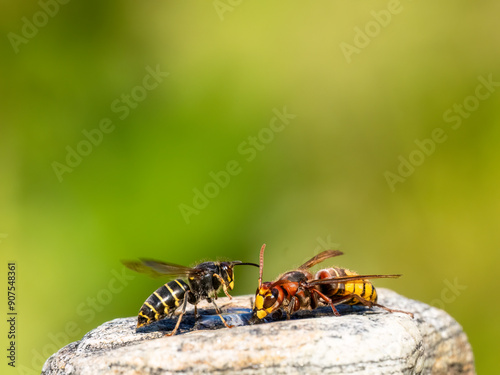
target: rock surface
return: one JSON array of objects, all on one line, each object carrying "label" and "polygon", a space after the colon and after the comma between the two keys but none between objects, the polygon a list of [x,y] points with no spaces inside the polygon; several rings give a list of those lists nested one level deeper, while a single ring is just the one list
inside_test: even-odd
[{"label": "rock surface", "polygon": [[164,336],[175,324],[176,319],[167,319],[153,324],[136,333],[136,317],[122,318],[105,323],[85,335],[80,341],[69,344],[50,357],[43,367],[42,375],[57,374],[168,374],[172,373],[265,374],[475,374],[472,349],[460,325],[445,312],[420,302],[408,299],[389,290],[378,288],[379,302],[388,307],[413,312],[415,317],[400,313],[389,313],[379,308],[367,309],[363,307],[339,306],[340,317],[333,316],[329,307],[294,314],[291,320],[272,321],[254,325],[246,325],[250,314],[251,296],[218,299],[218,304],[227,320],[236,327],[229,329],[225,328],[208,304],[199,304],[201,317],[196,329],[192,306],[185,317],[176,336],[170,337]]}]

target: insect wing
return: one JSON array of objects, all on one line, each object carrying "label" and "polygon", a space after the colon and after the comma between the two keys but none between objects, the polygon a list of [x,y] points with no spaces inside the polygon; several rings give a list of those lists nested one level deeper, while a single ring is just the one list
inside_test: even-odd
[{"label": "insect wing", "polygon": [[321,262],[329,258],[341,255],[343,254],[341,251],[337,250],[326,250],[315,256],[299,267],[299,269],[308,269]]},{"label": "insect wing", "polygon": [[192,268],[179,265],[171,263],[168,263],[150,259],[142,259],[139,261],[122,261],[123,264],[130,269],[140,273],[146,274],[152,277],[170,276],[174,277],[181,276],[192,276],[198,274],[199,270]]},{"label": "insect wing", "polygon": [[347,283],[355,281],[367,279],[384,278],[398,278],[402,275],[355,275],[353,276],[347,276],[335,277],[319,279],[312,280],[308,282],[308,286],[320,285],[324,284]]}]

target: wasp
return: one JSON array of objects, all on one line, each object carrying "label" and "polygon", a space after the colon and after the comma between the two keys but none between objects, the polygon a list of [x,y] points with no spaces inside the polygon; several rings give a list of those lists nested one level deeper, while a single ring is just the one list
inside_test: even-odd
[{"label": "wasp", "polygon": [[342,255],[342,251],[334,250],[329,250],[321,252],[296,269],[285,273],[272,282],[262,282],[263,267],[264,243],[260,252],[260,263],[259,284],[254,302],[252,322],[253,323],[280,309],[286,313],[287,319],[296,311],[313,309],[328,304],[336,316],[341,316],[334,306],[339,304],[362,305],[370,308],[376,306],[391,312],[401,312],[413,316],[413,314],[404,311],[391,309],[377,303],[377,293],[374,286],[368,279],[381,278],[397,278],[402,275],[360,275],[347,269],[337,267],[322,269],[314,275],[308,269],[329,258]]},{"label": "wasp", "polygon": [[[252,263],[244,263],[240,261],[220,262],[207,262],[201,263],[192,268],[170,263],[149,259],[140,259],[140,261],[121,261],[125,266],[137,272],[148,274],[153,277],[164,276],[180,277],[163,285],[150,295],[139,310],[137,328],[143,327],[166,317],[171,317],[179,306],[183,307],[173,331],[166,335],[171,336],[175,334],[186,310],[187,302],[194,305],[195,318],[198,319],[197,304],[202,300],[206,300],[214,305],[216,312],[226,327],[232,328],[223,318],[215,302],[220,291],[222,289],[227,297],[231,299],[228,289],[232,290],[234,286],[234,280],[233,267],[241,265],[251,265],[259,268],[259,265]],[[182,279],[187,277],[187,282]]]}]

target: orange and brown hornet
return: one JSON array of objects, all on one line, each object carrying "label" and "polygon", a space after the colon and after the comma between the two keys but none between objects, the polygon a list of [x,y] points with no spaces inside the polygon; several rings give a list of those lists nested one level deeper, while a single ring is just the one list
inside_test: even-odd
[{"label": "orange and brown hornet", "polygon": [[319,271],[314,275],[308,269],[329,258],[342,255],[342,251],[334,250],[326,250],[315,256],[296,269],[282,274],[274,282],[262,282],[263,268],[263,258],[265,247],[265,243],[260,250],[260,263],[259,286],[256,293],[251,322],[253,323],[280,309],[285,312],[288,319],[290,315],[299,310],[310,310],[328,304],[335,315],[340,316],[335,306],[340,304],[363,305],[370,308],[376,306],[391,312],[399,312],[407,314],[413,317],[413,314],[404,311],[391,309],[377,303],[377,291],[369,279],[380,278],[397,278],[402,275],[360,275],[347,269],[338,267],[326,268]]}]

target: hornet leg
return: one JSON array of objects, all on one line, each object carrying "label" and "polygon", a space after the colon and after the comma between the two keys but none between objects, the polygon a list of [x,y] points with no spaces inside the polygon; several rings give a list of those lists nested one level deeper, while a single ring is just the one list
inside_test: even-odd
[{"label": "hornet leg", "polygon": [[340,316],[340,314],[334,306],[334,305],[332,302],[332,300],[322,293],[315,289],[311,289],[311,292],[316,293],[326,302],[329,304],[332,309],[333,313],[337,316]]},{"label": "hornet leg", "polygon": [[369,301],[360,296],[355,294],[352,294],[345,297],[353,298],[365,306],[370,307],[376,306],[386,310],[387,311],[392,313],[397,312],[404,313],[410,315],[413,319],[414,315],[412,313],[400,310],[392,309],[386,307],[377,303]]}]

